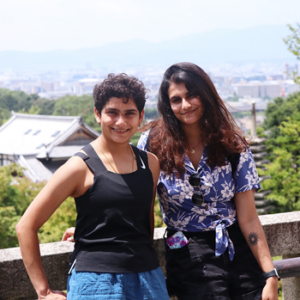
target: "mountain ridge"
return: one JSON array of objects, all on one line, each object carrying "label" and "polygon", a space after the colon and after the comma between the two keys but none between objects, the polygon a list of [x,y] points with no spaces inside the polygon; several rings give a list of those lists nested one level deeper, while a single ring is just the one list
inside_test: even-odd
[{"label": "mountain ridge", "polygon": [[108,66],[112,65],[123,66],[131,66],[158,64],[168,65],[180,61],[192,61],[199,64],[224,63],[263,62],[281,62],[295,60],[292,54],[288,51],[283,39],[291,33],[286,25],[262,25],[244,29],[233,29],[223,28],[186,35],[176,38],[154,43],[139,39],[134,39],[129,41],[109,43],[98,47],[93,47],[70,50],[58,50],[39,52],[29,52],[12,50],[0,51],[0,69],[9,68],[25,68],[70,67],[83,66],[87,63],[97,66]]}]

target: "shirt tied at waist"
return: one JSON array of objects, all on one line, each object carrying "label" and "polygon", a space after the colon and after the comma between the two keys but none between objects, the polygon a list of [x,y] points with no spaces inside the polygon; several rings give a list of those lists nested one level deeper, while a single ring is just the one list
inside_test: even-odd
[{"label": "shirt tied at waist", "polygon": [[229,258],[232,261],[234,257],[235,251],[233,243],[230,238],[226,227],[225,221],[220,219],[217,221],[217,225],[215,229],[216,231],[216,239],[215,256],[219,256],[225,252],[228,247]]}]

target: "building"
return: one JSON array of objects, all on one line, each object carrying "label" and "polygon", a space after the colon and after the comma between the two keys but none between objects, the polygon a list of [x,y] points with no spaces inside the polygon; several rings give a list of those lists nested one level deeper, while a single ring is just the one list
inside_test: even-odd
[{"label": "building", "polygon": [[84,123],[80,116],[51,116],[23,114],[12,112],[12,116],[5,124],[0,127],[0,166],[6,165],[12,162],[16,162],[26,169],[23,173],[35,182],[49,180],[53,173],[75,153],[100,135],[99,133]]},{"label": "building", "polygon": [[238,97],[246,97],[263,98],[267,97],[270,98],[274,98],[282,96],[282,92],[283,84],[279,81],[266,81],[262,82],[258,81],[251,81],[246,83],[233,85],[235,91]]}]

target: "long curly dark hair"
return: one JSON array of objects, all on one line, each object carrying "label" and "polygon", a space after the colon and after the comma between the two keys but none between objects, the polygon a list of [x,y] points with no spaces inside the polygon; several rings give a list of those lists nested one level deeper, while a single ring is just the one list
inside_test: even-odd
[{"label": "long curly dark hair", "polygon": [[151,129],[148,144],[149,150],[159,158],[161,171],[162,170],[169,174],[176,170],[179,176],[185,172],[184,159],[184,150],[186,143],[185,134],[182,128],[181,123],[175,116],[171,108],[168,92],[171,83],[184,83],[187,89],[192,95],[199,96],[204,107],[204,111],[199,123],[203,135],[202,137],[208,145],[208,157],[207,164],[212,167],[218,165],[220,166],[225,165],[225,158],[232,154],[245,151],[248,145],[242,133],[237,126],[232,116],[217,92],[210,78],[201,68],[194,64],[185,62],[175,64],[168,68],[165,73],[159,90],[158,101],[158,110],[161,116],[161,119],[151,122],[142,128],[145,130]]},{"label": "long curly dark hair", "polygon": [[95,86],[93,92],[94,104],[98,112],[101,114],[102,109],[112,96],[113,97],[122,98],[124,103],[128,103],[129,99],[133,99],[133,100],[137,106],[139,112],[141,113],[144,107],[147,96],[147,90],[144,85],[142,81],[138,80],[136,77],[128,75],[124,73],[116,74],[110,73],[103,81]]}]

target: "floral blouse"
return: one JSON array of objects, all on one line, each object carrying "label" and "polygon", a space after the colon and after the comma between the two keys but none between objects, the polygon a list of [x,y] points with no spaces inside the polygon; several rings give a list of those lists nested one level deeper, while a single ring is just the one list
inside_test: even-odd
[{"label": "floral blouse", "polygon": [[[187,154],[184,159],[186,171],[180,178],[176,177],[175,172],[168,174],[161,170],[157,188],[157,193],[162,213],[163,219],[168,228],[177,231],[188,231],[190,232],[216,230],[216,247],[215,252],[216,256],[222,255],[228,247],[231,261],[234,256],[234,247],[231,241],[226,228],[237,221],[235,208],[233,198],[236,193],[248,191],[253,189],[257,190],[261,188],[253,157],[249,148],[240,154],[235,173],[233,175],[231,165],[228,160],[225,166],[212,168],[206,164],[207,158],[207,147],[205,147],[197,170],[195,170]],[[199,187],[192,187],[189,182],[189,176],[197,172],[200,175],[201,181],[200,189],[204,197],[204,202],[202,206],[195,206],[191,200],[194,192],[199,191]],[[149,131],[142,134],[138,143],[137,147],[145,151]]]}]

